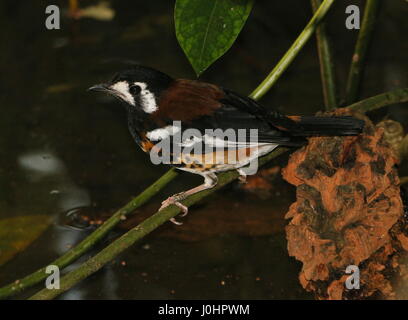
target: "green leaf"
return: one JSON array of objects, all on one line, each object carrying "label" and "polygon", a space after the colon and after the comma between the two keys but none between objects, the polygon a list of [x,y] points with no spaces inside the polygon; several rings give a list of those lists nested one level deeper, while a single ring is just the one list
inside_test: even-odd
[{"label": "green leaf", "polygon": [[177,39],[198,76],[204,71],[216,60],[220,57],[231,47],[245,23],[249,15],[253,5],[253,0],[177,0],[175,7],[175,26]]},{"label": "green leaf", "polygon": [[23,216],[4,219],[0,221],[0,265],[4,264],[15,256],[19,252],[24,250],[37,238],[46,230],[50,223],[50,217],[43,215],[33,215],[29,216]]}]

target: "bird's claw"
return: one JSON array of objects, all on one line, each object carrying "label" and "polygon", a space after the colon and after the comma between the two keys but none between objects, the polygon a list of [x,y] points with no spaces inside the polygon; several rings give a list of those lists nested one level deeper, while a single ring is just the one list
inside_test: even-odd
[{"label": "bird's claw", "polygon": [[247,174],[241,169],[236,170],[238,171],[239,175],[238,179],[241,184],[243,184],[247,183]]},{"label": "bird's claw", "polygon": [[175,218],[171,218],[170,220],[173,224],[178,225],[182,225],[183,223],[176,220]]},{"label": "bird's claw", "polygon": [[[174,205],[181,209],[182,213],[181,212],[180,217],[183,217],[187,215],[188,213],[188,207],[187,207],[178,201],[177,197],[173,196],[171,197],[170,197],[164,201],[163,201],[159,211],[171,205]],[[171,218],[170,221],[175,224],[177,225],[181,225],[183,224],[182,222],[178,222],[175,218]]]}]

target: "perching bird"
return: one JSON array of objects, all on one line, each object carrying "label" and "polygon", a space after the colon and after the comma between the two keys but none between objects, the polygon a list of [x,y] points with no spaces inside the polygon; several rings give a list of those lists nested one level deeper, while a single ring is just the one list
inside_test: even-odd
[{"label": "perching bird", "polygon": [[[104,91],[120,99],[127,109],[129,129],[136,143],[146,152],[156,156],[156,159],[167,159],[169,164],[183,170],[204,176],[204,184],[190,190],[174,195],[163,201],[161,209],[173,204],[179,207],[185,215],[189,209],[179,202],[193,194],[214,187],[217,183],[216,173],[229,170],[238,170],[241,176],[245,177],[245,168],[260,157],[272,151],[279,146],[299,146],[306,143],[305,137],[314,136],[327,136],[358,135],[362,130],[364,121],[349,116],[335,117],[295,116],[286,116],[263,106],[251,99],[219,86],[195,80],[175,79],[161,72],[147,67],[137,66],[117,74],[109,83],[92,86],[90,90]],[[172,219],[174,223],[181,224]]]}]

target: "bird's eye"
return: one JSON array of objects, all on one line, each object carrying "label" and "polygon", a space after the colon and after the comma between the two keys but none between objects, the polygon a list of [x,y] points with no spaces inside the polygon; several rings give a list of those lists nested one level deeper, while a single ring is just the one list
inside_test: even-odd
[{"label": "bird's eye", "polygon": [[129,92],[133,95],[137,95],[141,92],[142,88],[138,85],[132,85],[131,87],[130,85]]}]

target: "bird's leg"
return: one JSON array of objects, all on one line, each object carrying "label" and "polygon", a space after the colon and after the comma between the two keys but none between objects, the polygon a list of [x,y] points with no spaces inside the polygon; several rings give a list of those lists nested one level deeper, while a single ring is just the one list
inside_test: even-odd
[{"label": "bird's leg", "polygon": [[[179,193],[172,196],[162,202],[162,206],[160,207],[159,211],[171,205],[175,205],[181,209],[182,211],[181,217],[184,217],[188,212],[188,208],[184,205],[179,202],[194,194],[214,187],[217,183],[218,179],[215,173],[203,173],[204,180],[203,184],[184,192]],[[175,218],[171,218],[170,221],[177,225],[181,225],[182,223],[175,220]]]},{"label": "bird's leg", "polygon": [[247,181],[247,175],[244,169],[243,168],[239,168],[238,170],[237,168],[237,173],[238,171],[239,175],[238,179],[240,183],[245,184]]}]

